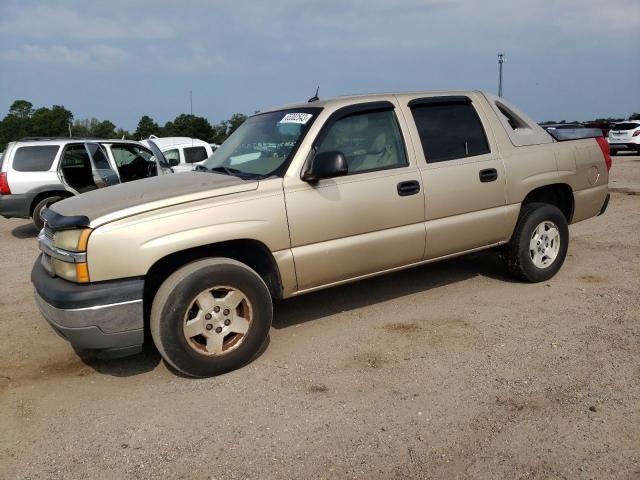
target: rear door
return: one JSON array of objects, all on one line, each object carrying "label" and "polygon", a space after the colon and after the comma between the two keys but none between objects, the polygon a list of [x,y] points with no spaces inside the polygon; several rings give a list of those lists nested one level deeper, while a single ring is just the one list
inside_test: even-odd
[{"label": "rear door", "polygon": [[431,259],[488,245],[504,240],[508,233],[510,222],[506,222],[505,169],[492,138],[488,135],[470,97],[464,96],[442,96],[434,97],[405,99],[403,103],[415,133],[418,162],[424,184],[425,198],[425,214],[427,234],[425,259]]},{"label": "rear door", "polygon": [[111,167],[106,154],[98,143],[88,142],[85,145],[89,153],[93,177],[95,185],[98,188],[106,187],[120,183],[120,178],[116,171]]}]

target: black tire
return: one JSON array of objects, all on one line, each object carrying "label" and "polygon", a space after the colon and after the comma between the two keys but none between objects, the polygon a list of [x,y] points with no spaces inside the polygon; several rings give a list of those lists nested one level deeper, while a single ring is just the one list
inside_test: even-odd
[{"label": "black tire", "polygon": [[[531,203],[523,206],[520,215],[515,231],[509,243],[502,248],[502,258],[509,273],[517,279],[533,283],[547,280],[553,277],[561,267],[565,259],[569,241],[568,225],[563,213],[555,206],[543,203]],[[542,268],[535,265],[530,252],[530,242],[536,228],[545,221],[554,223],[558,230],[560,239],[560,243],[557,255],[550,265]]]},{"label": "black tire", "polygon": [[[153,301],[150,318],[150,330],[154,342],[165,361],[179,371],[189,376],[198,377],[210,377],[234,370],[250,362],[261,349],[267,340],[273,316],[273,308],[271,296],[267,286],[259,275],[246,265],[228,258],[208,258],[190,263],[176,271],[163,282]],[[216,356],[200,353],[191,346],[184,332],[185,317],[196,297],[201,293],[217,286],[228,286],[241,292],[251,305],[251,317],[249,328],[236,348]]]},{"label": "black tire", "polygon": [[61,200],[64,197],[58,196],[53,196],[42,199],[34,208],[32,214],[32,220],[34,225],[39,232],[43,228],[44,222],[41,217],[41,214],[44,209],[47,208],[54,203]]}]

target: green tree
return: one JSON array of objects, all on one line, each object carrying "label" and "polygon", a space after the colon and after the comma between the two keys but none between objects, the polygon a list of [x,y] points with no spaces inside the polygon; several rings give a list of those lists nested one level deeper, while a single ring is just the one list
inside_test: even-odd
[{"label": "green tree", "polygon": [[225,141],[228,136],[227,131],[227,126],[226,122],[222,122],[218,124],[213,126],[213,130],[212,143],[221,144]]},{"label": "green tree", "polygon": [[73,116],[72,112],[59,105],[53,105],[51,109],[44,107],[35,110],[31,118],[31,131],[30,135],[35,136],[67,136],[69,133],[69,123],[73,120]]},{"label": "green tree", "polygon": [[150,117],[146,115],[143,115],[138,123],[136,130],[134,133],[135,138],[140,139],[138,140],[146,139],[153,134],[158,135],[160,132],[160,128],[156,122]]},{"label": "green tree", "polygon": [[231,135],[239,126],[247,120],[247,116],[241,113],[237,113],[232,115],[232,116],[227,122],[227,136]]},{"label": "green tree", "polygon": [[163,136],[182,136],[201,139],[208,142],[212,141],[214,134],[214,129],[206,118],[187,114],[181,114],[175,118],[173,122],[167,122],[163,128],[162,131]]},{"label": "green tree", "polygon": [[13,116],[19,118],[29,118],[33,113],[33,105],[31,102],[24,100],[16,100],[10,107],[8,115]]},{"label": "green tree", "polygon": [[112,138],[118,138],[115,130],[116,126],[108,120],[100,121],[95,118],[85,119],[76,121],[73,126],[72,132],[74,136],[105,139]]},{"label": "green tree", "polygon": [[640,113],[635,112],[629,116],[629,120],[640,120]]}]

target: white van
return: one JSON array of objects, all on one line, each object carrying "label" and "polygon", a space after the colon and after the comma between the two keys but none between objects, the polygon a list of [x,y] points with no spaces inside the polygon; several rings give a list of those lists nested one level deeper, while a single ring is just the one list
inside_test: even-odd
[{"label": "white van", "polygon": [[[211,145],[203,140],[186,137],[158,137],[151,135],[148,139],[153,141],[163,153],[166,160],[168,161],[174,172],[181,172],[193,170],[195,166],[209,157],[213,152]],[[148,145],[148,140],[142,140],[141,143]]]}]

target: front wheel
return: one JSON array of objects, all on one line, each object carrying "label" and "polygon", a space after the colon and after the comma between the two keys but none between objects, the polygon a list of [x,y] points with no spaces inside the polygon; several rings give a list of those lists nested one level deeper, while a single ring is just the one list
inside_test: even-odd
[{"label": "front wheel", "polygon": [[569,240],[568,225],[563,213],[555,206],[542,203],[532,203],[523,206],[520,217],[511,241],[502,249],[502,257],[508,272],[518,279],[530,282],[539,282],[547,280],[553,277],[561,267],[565,259]]},{"label": "front wheel", "polygon": [[273,310],[270,292],[261,277],[253,270],[244,264],[228,258],[209,258],[191,263],[181,268],[168,277],[157,292],[152,305],[150,320],[152,339],[165,361],[184,374],[195,377],[208,377],[224,373],[239,368],[253,359],[266,342],[273,317]]}]

